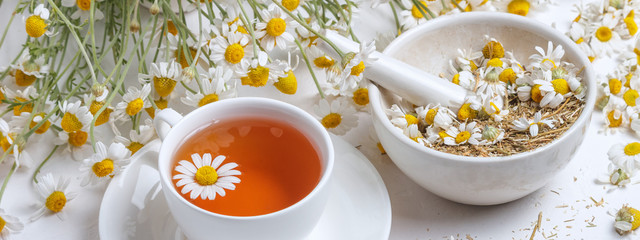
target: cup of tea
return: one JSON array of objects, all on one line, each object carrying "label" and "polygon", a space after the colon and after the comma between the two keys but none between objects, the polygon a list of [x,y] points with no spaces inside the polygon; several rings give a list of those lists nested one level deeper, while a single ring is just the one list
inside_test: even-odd
[{"label": "cup of tea", "polygon": [[334,162],[334,150],[328,133],[320,123],[305,111],[292,105],[272,99],[246,97],[223,100],[205,105],[184,116],[171,109],[166,109],[157,113],[153,123],[162,141],[158,162],[158,167],[163,191],[170,211],[183,232],[190,239],[302,239],[311,232],[320,218],[328,199],[330,183]]}]

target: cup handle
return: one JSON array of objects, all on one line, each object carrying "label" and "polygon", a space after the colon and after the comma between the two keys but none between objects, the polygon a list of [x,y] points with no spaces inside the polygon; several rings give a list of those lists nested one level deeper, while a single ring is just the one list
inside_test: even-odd
[{"label": "cup handle", "polygon": [[183,116],[171,108],[167,108],[160,111],[156,113],[153,123],[156,131],[160,139],[164,140],[171,128],[181,120]]}]

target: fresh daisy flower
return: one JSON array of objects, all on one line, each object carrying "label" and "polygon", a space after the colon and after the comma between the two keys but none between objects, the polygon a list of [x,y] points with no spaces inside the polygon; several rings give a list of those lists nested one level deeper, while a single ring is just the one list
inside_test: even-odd
[{"label": "fresh daisy flower", "polygon": [[194,64],[195,65],[198,61],[202,60],[203,54],[196,56],[198,49],[202,47],[208,43],[204,41],[197,42],[191,38],[187,38],[187,40],[181,40],[179,36],[167,35],[166,38],[167,39],[166,44],[161,47],[160,52],[165,53],[168,52],[164,48],[169,48],[168,53],[170,59],[174,60],[184,69]]},{"label": "fresh daisy flower", "polygon": [[69,133],[78,131],[89,125],[91,122],[93,117],[86,106],[82,106],[81,101],[71,102],[66,101],[59,105],[62,116],[60,126],[64,132]]},{"label": "fresh daisy flower", "polygon": [[375,42],[370,42],[368,43],[363,43],[360,45],[360,49],[358,53],[348,53],[346,58],[350,60],[345,64],[340,77],[341,79],[340,83],[339,83],[341,90],[352,89],[358,86],[359,82],[363,79],[362,73],[364,72],[366,67],[373,63],[377,59],[370,56],[375,50]]},{"label": "fresh daisy flower", "polygon": [[132,155],[134,154],[143,147],[150,142],[156,137],[156,133],[151,121],[150,121],[143,125],[139,126],[138,131],[134,130],[130,130],[129,137],[130,138],[126,138],[122,136],[118,135],[115,136],[115,142],[123,144],[131,153]]},{"label": "fresh daisy flower", "polygon": [[196,199],[199,197],[204,200],[214,200],[217,194],[223,197],[226,195],[225,189],[230,190],[234,190],[237,183],[241,181],[236,175],[241,175],[241,172],[235,169],[239,165],[233,162],[220,165],[227,157],[222,155],[217,156],[213,160],[210,153],[206,153],[201,156],[196,153],[191,155],[193,161],[181,160],[174,169],[181,174],[174,175],[173,179],[178,180],[175,187],[182,187],[181,192],[183,194],[190,193],[190,199]]},{"label": "fresh daisy flower", "polygon": [[638,4],[635,0],[633,4],[637,6],[628,6],[629,2],[625,2],[625,5],[621,11],[622,22],[613,29],[620,35],[621,39],[626,40],[630,39],[635,36],[638,31],[638,27],[635,16],[634,11],[638,9]]},{"label": "fresh daisy flower", "polygon": [[327,69],[335,64],[335,60],[329,56],[321,50],[317,47],[317,46],[313,45],[312,46],[311,45],[307,51],[306,51],[308,55],[311,62],[313,62],[312,66],[313,66],[318,69]]},{"label": "fresh daisy flower", "polygon": [[318,105],[314,105],[314,111],[323,126],[328,130],[336,134],[341,135],[345,134],[349,130],[357,125],[358,118],[355,114],[356,112],[354,107],[349,104],[345,98],[339,98],[334,100],[330,103],[325,99],[321,99]]},{"label": "fresh daisy flower", "polygon": [[160,97],[165,98],[171,94],[174,91],[175,87],[180,80],[181,70],[179,64],[172,60],[169,62],[151,63],[151,66],[149,74],[140,74],[139,79],[140,83],[144,84],[152,82],[154,87],[155,91]]},{"label": "fresh daisy flower", "polygon": [[620,128],[626,126],[629,118],[626,111],[626,105],[623,101],[618,98],[610,98],[606,105],[602,111],[605,116],[605,124],[604,128],[600,130],[602,132],[606,134],[613,133],[617,132]]},{"label": "fresh daisy flower", "polygon": [[637,229],[640,225],[640,211],[634,208],[624,205],[615,215],[615,221],[614,226],[618,234],[623,235],[631,233],[633,230]]},{"label": "fresh daisy flower", "polygon": [[429,126],[433,126],[438,128],[445,129],[449,128],[452,124],[455,117],[455,115],[449,108],[443,107],[439,105],[433,106],[419,107],[415,109],[418,119],[421,119],[425,124]]},{"label": "fresh daisy flower", "polygon": [[20,219],[14,216],[7,214],[4,209],[0,208],[0,223],[2,223],[2,228],[0,228],[0,239],[11,239],[11,235],[17,234],[21,232],[24,228],[24,224],[22,223]]},{"label": "fresh daisy flower", "polygon": [[557,45],[555,49],[552,42],[548,41],[547,51],[545,52],[543,48],[537,45],[534,49],[538,52],[528,57],[531,62],[531,66],[538,68],[542,68],[544,70],[550,70],[556,68],[560,64],[561,60],[565,53],[562,45]]},{"label": "fresh daisy flower", "polygon": [[76,195],[75,193],[67,191],[67,188],[70,182],[70,179],[60,176],[57,182],[51,173],[47,173],[38,177],[38,181],[36,185],[36,188],[41,198],[41,202],[40,207],[30,219],[30,221],[34,221],[47,214],[55,214],[60,220],[64,220],[66,214],[63,210],[67,203],[74,199]]},{"label": "fresh daisy flower", "polygon": [[37,38],[41,37],[43,35],[54,36],[53,29],[48,27],[48,22],[50,14],[49,9],[45,8],[43,4],[39,4],[34,10],[33,14],[28,17],[24,19],[25,25],[25,29],[27,33],[30,37]]},{"label": "fresh daisy flower", "polygon": [[46,121],[38,128],[33,131],[37,134],[42,134],[47,132],[52,122],[57,122],[57,116],[55,115],[50,116],[47,120],[43,120],[46,114],[46,113],[50,113],[55,105],[56,104],[52,101],[47,100],[41,112],[34,114],[31,112],[23,112],[17,116],[12,116],[11,120],[9,123],[10,127],[16,132],[21,132],[25,128],[33,128],[41,122]]},{"label": "fresh daisy flower", "polygon": [[247,36],[240,33],[229,33],[225,36],[219,36],[215,38],[210,42],[208,46],[212,51],[211,56],[211,60],[218,65],[229,67],[234,67],[238,65],[244,60],[250,58],[253,50],[252,46],[249,42],[249,38]]},{"label": "fresh daisy flower", "polygon": [[23,151],[26,144],[26,142],[18,142],[14,144],[14,139],[18,134],[17,128],[10,128],[10,126],[5,120],[0,118],[0,145],[3,151],[8,151],[12,144],[14,145],[12,153],[15,161],[16,167],[25,166],[28,168],[32,167],[33,163],[33,160],[28,152],[29,151]]},{"label": "fresh daisy flower", "polygon": [[6,99],[9,99],[16,103],[17,105],[13,107],[13,112],[14,116],[18,116],[23,112],[31,112],[33,109],[33,103],[23,103],[39,97],[36,89],[32,85],[22,90],[18,90],[14,91],[8,88],[3,88],[4,93]]},{"label": "fresh daisy flower", "polygon": [[144,84],[141,91],[134,87],[130,87],[127,91],[127,93],[123,95],[123,101],[118,103],[116,106],[115,115],[115,119],[120,120],[124,120],[126,116],[130,117],[135,115],[139,113],[143,109],[152,106],[148,99],[149,94],[151,90],[150,84]]},{"label": "fresh daisy flower", "polygon": [[[67,7],[72,7],[77,6],[78,9],[71,15],[71,19],[76,19],[80,18],[80,22],[84,22],[90,19],[90,12],[92,0],[62,0],[62,6]],[[95,10],[94,15],[94,19],[100,20],[105,17],[102,12],[98,7],[94,7]],[[93,2],[102,2],[102,0],[96,0]]]},{"label": "fresh daisy flower", "polygon": [[186,93],[186,97],[181,98],[182,102],[187,105],[194,107],[201,107],[207,104],[232,97],[235,95],[235,90],[230,80],[233,73],[230,69],[226,69],[218,65],[216,68],[210,68],[207,75],[202,75],[201,82],[202,92],[192,93],[188,91]]},{"label": "fresh daisy flower", "polygon": [[598,54],[610,55],[611,53],[618,52],[618,49],[621,49],[621,43],[619,33],[613,30],[619,20],[617,16],[611,13],[606,13],[601,17],[600,21],[591,24],[589,28],[593,33],[593,38],[591,38],[590,44],[594,51]]},{"label": "fresh daisy flower", "polygon": [[278,59],[275,60],[276,64],[284,68],[282,71],[283,77],[278,77],[276,82],[272,84],[282,93],[292,95],[296,93],[297,91],[298,82],[296,77],[294,73],[295,69],[298,67],[299,59],[296,55],[295,63],[292,62],[291,53],[288,53],[287,61],[285,61]]},{"label": "fresh daisy flower", "polygon": [[84,160],[83,165],[79,168],[83,172],[87,172],[81,183],[83,187],[89,184],[94,185],[100,182],[103,182],[109,180],[122,171],[124,167],[129,164],[130,151],[121,143],[115,142],[110,145],[108,149],[106,147],[102,142],[97,142],[95,145],[96,152],[89,158]]},{"label": "fresh daisy flower", "polygon": [[268,62],[268,55],[264,52],[260,51],[257,58],[254,58],[250,61],[242,61],[240,68],[236,70],[241,80],[241,85],[248,85],[254,87],[260,87],[265,86],[269,83],[274,83],[278,78],[287,76],[284,73],[284,69],[286,68],[286,64],[281,64],[281,62]]},{"label": "fresh daisy flower", "polygon": [[554,120],[542,119],[540,110],[534,114],[534,120],[529,120],[523,117],[519,119],[512,122],[511,128],[517,131],[524,131],[529,130],[530,135],[533,137],[537,136],[539,132],[539,128],[543,127],[545,125],[550,128],[554,128]]},{"label": "fresh daisy flower", "polygon": [[496,8],[509,13],[524,16],[528,15],[531,9],[539,9],[546,6],[552,0],[498,0],[500,1],[494,1],[495,5],[496,3]]},{"label": "fresh daisy flower", "polygon": [[264,22],[260,22],[256,23],[256,30],[255,37],[260,39],[260,44],[265,50],[270,51],[276,46],[283,51],[287,48],[287,44],[292,44],[294,41],[294,37],[291,33],[292,30],[296,28],[298,24],[280,9],[276,5],[272,4],[269,8],[264,10],[260,13]]},{"label": "fresh daisy flower", "polygon": [[640,169],[640,142],[633,142],[626,144],[621,143],[613,145],[608,152],[608,156],[610,161],[614,164],[619,167],[624,171],[628,173],[633,173]]},{"label": "fresh daisy flower", "polygon": [[422,12],[426,13],[428,15],[428,11],[425,8],[429,9],[429,11],[434,12],[440,12],[438,11],[431,10],[436,4],[433,5],[429,4],[425,1],[418,1],[420,4],[420,6],[416,6],[415,4],[411,4],[411,10],[405,10],[400,13],[402,19],[401,24],[402,28],[406,31],[419,25],[426,22],[428,19],[432,19],[430,15],[425,17]]},{"label": "fresh daisy flower", "polygon": [[[99,96],[95,96],[94,93],[88,94],[83,95],[83,101],[85,105],[89,107],[89,111],[94,117],[100,109],[106,104],[105,101],[107,95],[109,91],[106,88],[101,90],[102,92]],[[113,107],[107,106],[100,114],[97,118],[95,122],[95,126],[99,126],[109,121],[111,114],[113,111]]]},{"label": "fresh daisy flower", "polygon": [[539,80],[534,80],[534,85],[539,85],[539,89],[543,97],[539,102],[541,107],[546,107],[555,108],[559,106],[563,102],[565,98],[571,96],[572,92],[567,80],[559,78],[551,81]]},{"label": "fresh daisy flower", "polygon": [[444,144],[453,146],[460,145],[467,143],[474,145],[479,145],[481,140],[482,136],[476,122],[470,122],[468,123],[460,123],[458,127],[453,126],[448,128],[446,131],[447,136],[444,139]]}]

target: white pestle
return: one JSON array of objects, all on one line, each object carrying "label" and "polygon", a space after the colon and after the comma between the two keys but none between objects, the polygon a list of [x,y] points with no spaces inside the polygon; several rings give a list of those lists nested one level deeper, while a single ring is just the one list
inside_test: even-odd
[{"label": "white pestle", "polygon": [[[376,51],[370,56],[378,59],[364,69],[364,76],[379,85],[416,105],[439,104],[447,107],[456,112],[464,102],[465,98],[467,94],[467,90],[445,79],[424,71],[420,69]],[[343,52],[359,52],[359,44],[351,40],[344,37],[333,31],[326,31],[325,36]],[[323,41],[319,46],[324,52],[334,52],[333,48]]]}]

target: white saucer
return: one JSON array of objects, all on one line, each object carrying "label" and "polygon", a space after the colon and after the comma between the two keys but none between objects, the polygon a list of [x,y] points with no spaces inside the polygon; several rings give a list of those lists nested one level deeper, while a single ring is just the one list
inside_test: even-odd
[{"label": "white saucer", "polygon": [[[332,192],[324,212],[320,219],[318,224],[307,239],[387,239],[389,235],[391,226],[391,206],[387,190],[382,179],[374,167],[365,156],[340,137],[331,135],[336,154]],[[133,156],[131,164],[119,175],[113,178],[106,191],[101,204],[99,219],[99,235],[102,240],[143,239],[185,239],[168,209],[159,181],[159,175],[155,167],[157,163],[157,151],[160,147],[160,141],[156,140],[148,144]]]}]

